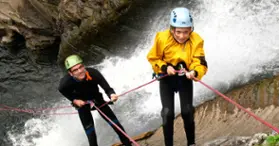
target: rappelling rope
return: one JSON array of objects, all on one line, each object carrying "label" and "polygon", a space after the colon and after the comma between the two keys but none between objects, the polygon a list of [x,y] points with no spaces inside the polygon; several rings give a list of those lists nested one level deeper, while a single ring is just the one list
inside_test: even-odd
[{"label": "rappelling rope", "polygon": [[[242,110],[248,114],[256,119],[256,120],[269,127],[278,133],[279,133],[279,129],[272,125],[266,121],[262,119],[256,115],[252,112],[246,109],[236,102],[228,97],[221,93],[217,90],[208,85],[200,80],[194,77],[193,77],[195,81],[199,82],[200,83],[209,89],[222,97],[229,102],[233,104],[238,108]],[[185,74],[187,73],[185,70]]]},{"label": "rappelling rope", "polygon": [[97,111],[98,109],[98,111],[102,116],[103,114],[104,119],[105,118],[116,128],[133,143],[137,146],[139,146],[139,144],[135,141],[126,133],[118,126],[109,118],[105,115],[107,114],[104,114],[92,101],[86,101],[91,104],[90,105],[96,108]]},{"label": "rappelling rope", "polygon": [[[200,80],[194,77],[193,77],[195,81],[199,82],[200,83],[209,89],[222,97],[229,102],[233,104],[238,108],[242,110],[254,118],[258,121],[265,125],[269,127],[278,133],[279,133],[279,129],[259,117],[252,112],[246,109],[239,104],[228,97],[221,93],[217,90],[208,85]],[[68,106],[53,108],[49,108],[36,110],[30,109],[22,109],[11,107],[6,105],[0,104],[3,108],[1,108],[2,112],[4,110],[10,110],[27,113],[34,114],[43,114],[40,112],[47,110],[55,110],[63,108],[68,108],[73,106]],[[135,88],[129,90],[118,95],[119,97],[131,92],[148,85],[154,82],[159,79],[161,79],[169,75],[166,74],[158,78],[152,80]],[[48,115],[64,115],[75,114],[78,112],[74,112],[74,113],[51,113]],[[112,101],[108,101],[99,107],[100,108],[110,103]],[[178,72],[182,72],[180,71],[175,71]],[[185,74],[187,73],[185,70]]]}]

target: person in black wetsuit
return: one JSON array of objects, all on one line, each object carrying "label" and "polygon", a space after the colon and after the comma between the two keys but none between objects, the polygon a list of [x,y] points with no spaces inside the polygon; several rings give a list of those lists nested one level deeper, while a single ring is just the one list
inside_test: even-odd
[{"label": "person in black wetsuit", "polygon": [[[102,95],[99,91],[98,85],[102,87],[107,95],[111,100],[113,102],[117,101],[118,97],[115,92],[110,86],[104,77],[97,69],[91,68],[86,68],[83,64],[82,59],[77,55],[72,55],[67,57],[65,61],[65,66],[68,72],[69,73],[60,80],[60,84],[58,89],[62,95],[64,95],[67,99],[71,101],[73,106],[78,110],[78,114],[89,141],[90,146],[98,146],[93,117],[92,117],[90,104],[86,104],[88,100],[92,101],[98,107],[104,104],[105,102]],[[103,106],[99,109],[107,116],[119,127],[124,131],[124,129],[111,109],[108,105]],[[118,135],[122,143],[126,146],[131,146],[130,140],[115,127],[106,119],[101,115],[103,119],[104,119],[111,125],[114,130]]]}]

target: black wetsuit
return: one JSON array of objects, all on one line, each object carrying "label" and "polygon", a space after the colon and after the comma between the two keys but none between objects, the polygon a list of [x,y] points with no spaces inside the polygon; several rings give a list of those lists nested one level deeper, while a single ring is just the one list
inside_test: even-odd
[{"label": "black wetsuit", "polygon": [[[60,82],[59,89],[59,90],[65,97],[71,101],[75,100],[73,99],[78,99],[86,101],[89,100],[93,101],[97,107],[105,103],[105,102],[102,95],[99,91],[98,84],[102,87],[109,98],[111,94],[115,93],[101,73],[97,70],[93,68],[86,68],[92,80],[88,80],[78,81],[68,74],[63,77]],[[94,125],[94,121],[91,113],[91,109],[89,104],[85,105],[78,109],[79,116],[83,126],[88,138],[90,146],[97,146],[97,139]],[[108,105],[104,105],[100,110],[107,116],[119,127],[124,131],[125,131],[123,127],[120,123],[115,115],[111,109]],[[110,125],[111,125],[114,130],[118,135],[122,143],[126,146],[131,146],[130,140],[118,130],[107,120],[101,115],[108,123]]]},{"label": "black wetsuit", "polygon": [[[195,144],[195,126],[194,117],[193,96],[193,81],[188,79],[187,79],[185,75],[180,76],[176,75],[170,76],[160,79],[160,92],[162,107],[161,115],[162,117],[163,126],[163,130],[165,142],[165,146],[173,146],[173,127],[175,115],[174,114],[174,93],[179,92],[181,111],[181,115],[183,119],[184,123],[184,129],[186,133],[186,137],[188,142],[188,145]],[[161,69],[165,72],[166,72],[166,66]],[[179,66],[177,66],[173,69],[180,70]],[[185,65],[183,62],[182,64],[185,69]]]}]

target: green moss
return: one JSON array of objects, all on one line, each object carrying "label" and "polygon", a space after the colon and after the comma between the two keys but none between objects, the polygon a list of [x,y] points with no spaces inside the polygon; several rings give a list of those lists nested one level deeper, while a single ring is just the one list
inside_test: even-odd
[{"label": "green moss", "polygon": [[279,135],[278,134],[276,135],[272,135],[267,137],[265,141],[266,141],[267,146],[278,146],[279,144]]}]

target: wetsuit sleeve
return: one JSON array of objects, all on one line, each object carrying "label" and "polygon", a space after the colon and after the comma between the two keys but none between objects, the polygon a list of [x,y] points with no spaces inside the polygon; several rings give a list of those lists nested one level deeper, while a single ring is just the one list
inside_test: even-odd
[{"label": "wetsuit sleeve", "polygon": [[154,43],[152,47],[147,56],[147,59],[151,65],[155,73],[159,73],[161,68],[163,67],[161,66],[166,66],[167,64],[166,62],[162,60],[163,56],[163,45],[164,45],[162,41],[159,37],[159,33],[156,34],[158,35],[156,35]]},{"label": "wetsuit sleeve", "polygon": [[97,70],[95,70],[94,73],[96,75],[98,84],[103,88],[106,94],[109,98],[110,99],[111,97],[110,96],[111,94],[115,94],[115,93],[114,89],[110,87],[110,86],[102,74]]},{"label": "wetsuit sleeve", "polygon": [[60,93],[64,96],[69,100],[73,102],[73,101],[77,96],[74,91],[70,84],[71,83],[67,83],[67,79],[63,78],[64,79],[61,79],[58,89]]},{"label": "wetsuit sleeve", "polygon": [[206,73],[208,68],[206,58],[205,60],[205,55],[203,47],[204,42],[203,40],[201,41],[197,44],[192,60],[192,63],[190,65],[189,70],[193,70],[196,72],[196,76],[200,81],[201,79]]}]

